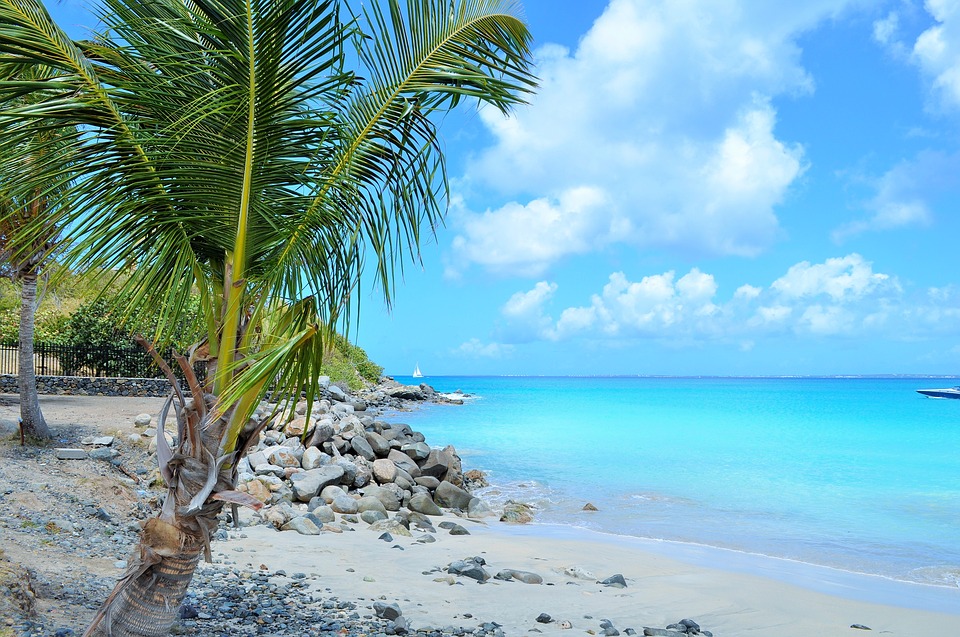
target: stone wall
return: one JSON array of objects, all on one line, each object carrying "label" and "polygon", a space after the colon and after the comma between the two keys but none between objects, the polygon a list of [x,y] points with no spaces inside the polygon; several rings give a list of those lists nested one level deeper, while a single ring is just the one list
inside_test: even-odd
[{"label": "stone wall", "polygon": [[[130,396],[148,396],[163,397],[170,392],[170,384],[165,378],[113,378],[37,376],[37,389],[39,394],[81,395]],[[17,375],[0,375],[0,393],[18,393]]]}]

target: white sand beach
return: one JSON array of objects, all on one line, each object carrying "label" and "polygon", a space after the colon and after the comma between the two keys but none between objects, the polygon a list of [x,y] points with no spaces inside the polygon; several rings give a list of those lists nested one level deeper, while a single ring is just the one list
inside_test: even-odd
[{"label": "white sand beach", "polygon": [[[506,635],[517,635],[536,629],[546,633],[563,631],[560,622],[569,621],[576,633],[591,630],[601,634],[600,621],[608,618],[619,631],[632,628],[642,635],[644,626],[663,627],[688,617],[716,635],[840,636],[861,633],[851,625],[867,626],[876,634],[911,636],[928,627],[942,626],[947,635],[960,618],[960,590],[906,584],[801,565],[791,568],[797,580],[807,578],[816,588],[835,587],[838,594],[828,594],[758,574],[712,568],[661,554],[673,549],[649,550],[653,543],[547,527],[509,527],[498,522],[477,523],[457,520],[471,531],[469,536],[453,536],[438,527],[434,543],[420,544],[415,538],[396,536],[390,543],[381,540],[361,522],[353,532],[305,536],[261,526],[243,528],[235,537],[216,546],[216,558],[241,566],[306,574],[312,587],[344,599],[377,599],[398,604],[413,628],[469,625],[487,621],[500,622]],[[543,585],[491,579],[484,584],[446,573],[448,563],[476,556],[482,557],[491,576],[506,568],[542,575]],[[597,581],[618,573],[625,577],[627,588],[601,586]],[[867,596],[891,599],[880,605],[850,598]],[[535,621],[544,612],[555,621],[545,624]],[[898,599],[908,606],[934,608],[938,611],[904,607],[893,602]],[[591,575],[572,576],[574,569]],[[744,562],[739,570],[756,568]]]}]

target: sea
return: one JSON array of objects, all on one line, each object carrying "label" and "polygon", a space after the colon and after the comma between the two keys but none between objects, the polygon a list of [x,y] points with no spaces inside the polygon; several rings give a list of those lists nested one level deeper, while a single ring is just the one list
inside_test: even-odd
[{"label": "sea", "polygon": [[[454,444],[466,468],[484,470],[491,485],[479,494],[494,506],[513,500],[534,505],[537,523],[696,547],[709,547],[916,584],[957,589],[960,584],[960,400],[930,399],[915,392],[918,388],[960,385],[960,379],[828,377],[755,378],[701,377],[395,377],[400,383],[426,382],[440,392],[467,394],[464,406],[435,404],[392,416],[422,432],[430,444]],[[598,511],[584,511],[588,502]]]}]

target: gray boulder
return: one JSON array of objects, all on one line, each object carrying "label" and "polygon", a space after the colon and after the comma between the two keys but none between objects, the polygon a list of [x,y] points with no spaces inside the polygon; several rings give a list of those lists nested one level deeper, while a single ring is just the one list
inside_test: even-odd
[{"label": "gray boulder", "polygon": [[471,502],[475,498],[470,493],[459,487],[447,481],[442,481],[434,493],[434,501],[441,507],[458,509],[463,510],[468,510]]},{"label": "gray boulder", "polygon": [[338,484],[344,473],[342,468],[336,465],[327,465],[318,468],[294,474],[289,478],[294,497],[297,501],[308,502],[325,487],[331,484]]},{"label": "gray boulder", "polygon": [[420,468],[412,458],[407,454],[395,449],[391,449],[387,455],[387,459],[391,460],[396,466],[404,470],[413,478],[421,476],[422,472]]},{"label": "gray boulder", "polygon": [[281,527],[282,532],[292,530],[304,535],[320,535],[320,528],[311,520],[306,516],[302,516],[292,519]]},{"label": "gray boulder", "polygon": [[351,438],[351,446],[356,453],[367,460],[372,462],[377,459],[377,455],[371,445],[368,441],[366,436],[361,436],[357,435]]},{"label": "gray boulder", "polygon": [[379,500],[384,507],[386,511],[398,511],[400,508],[401,500],[395,492],[381,487],[371,486],[367,486],[363,491],[364,496],[372,496]]},{"label": "gray boulder", "polygon": [[373,462],[372,472],[373,477],[380,485],[393,482],[397,476],[397,467],[390,459],[378,459]]},{"label": "gray boulder", "polygon": [[411,510],[425,515],[438,516],[442,516],[442,511],[428,494],[417,493],[410,498],[408,506]]},{"label": "gray boulder", "polygon": [[344,514],[356,514],[358,511],[358,507],[357,500],[345,494],[336,497],[330,505],[334,512]]},{"label": "gray boulder", "polygon": [[376,457],[382,458],[387,456],[391,449],[389,441],[379,434],[375,432],[367,432],[365,435],[366,440]]},{"label": "gray boulder", "polygon": [[332,421],[326,420],[321,420],[317,424],[311,437],[308,446],[322,447],[323,443],[330,441],[333,437],[335,432]]},{"label": "gray boulder", "polygon": [[431,449],[425,442],[413,442],[401,446],[400,450],[412,459],[416,461],[424,460],[429,456]]}]

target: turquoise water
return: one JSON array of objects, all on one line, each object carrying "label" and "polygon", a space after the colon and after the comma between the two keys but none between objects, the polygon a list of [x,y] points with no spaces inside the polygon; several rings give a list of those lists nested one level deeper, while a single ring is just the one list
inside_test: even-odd
[{"label": "turquoise water", "polygon": [[[482,495],[497,504],[509,498],[538,505],[537,521],[578,526],[610,533],[715,546],[915,582],[956,587],[960,584],[960,400],[927,399],[914,392],[919,387],[955,385],[957,380],[833,378],[585,378],[437,377],[423,379],[440,391],[461,390],[477,396],[462,407],[435,405],[397,417],[423,432],[432,444],[454,444],[468,468],[484,469],[493,485]],[[580,509],[589,501],[600,510],[591,514]]]}]

